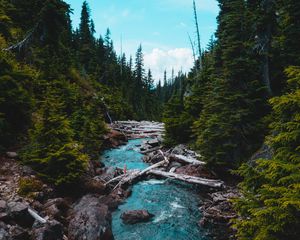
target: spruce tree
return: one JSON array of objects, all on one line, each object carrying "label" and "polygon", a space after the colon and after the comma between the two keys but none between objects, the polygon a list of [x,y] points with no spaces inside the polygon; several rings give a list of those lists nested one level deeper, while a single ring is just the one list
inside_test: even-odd
[{"label": "spruce tree", "polygon": [[257,67],[256,62],[251,59],[252,54],[247,41],[249,38],[247,28],[245,2],[242,0],[234,0],[226,1],[220,0],[220,14],[218,18],[219,27],[217,32],[218,42],[216,48],[215,62],[216,72],[215,76],[211,83],[211,90],[205,98],[203,110],[195,124],[195,130],[197,138],[196,147],[207,161],[211,167],[233,167],[237,166],[249,156],[254,150],[260,146],[263,138],[263,132],[262,117],[266,114],[265,101],[265,92],[262,84],[257,78]]},{"label": "spruce tree", "polygon": [[74,133],[70,125],[70,122],[63,111],[64,107],[64,103],[56,93],[55,88],[49,88],[45,99],[39,112],[34,128],[31,132],[30,137],[30,145],[25,150],[23,154],[23,161],[33,167],[41,177],[57,186],[62,186],[75,183],[80,179],[86,168],[88,159],[87,155],[81,153],[82,146],[73,139]]},{"label": "spruce tree", "polygon": [[244,179],[240,185],[243,195],[240,199],[235,200],[235,206],[239,213],[240,218],[236,220],[236,227],[238,231],[238,238],[242,240],[246,239],[269,240],[283,240],[288,239],[295,240],[299,238],[300,232],[300,191],[299,187],[300,179],[300,123],[300,67],[291,67],[286,70],[288,77],[288,85],[289,91],[283,95],[270,100],[273,111],[273,120],[271,124],[271,133],[267,139],[267,143],[272,149],[274,153],[272,159],[261,159],[257,160],[253,163],[243,165],[238,172]]}]

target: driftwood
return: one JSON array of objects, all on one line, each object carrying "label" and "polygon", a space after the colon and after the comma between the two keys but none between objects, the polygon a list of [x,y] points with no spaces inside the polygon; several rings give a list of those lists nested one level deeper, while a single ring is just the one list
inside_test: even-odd
[{"label": "driftwood", "polygon": [[[34,210],[30,208],[28,208],[28,213],[37,221],[42,224],[46,224],[48,221],[47,219],[42,217]],[[65,235],[63,235],[63,240],[68,240],[68,237]]]},{"label": "driftwood", "polygon": [[111,179],[104,184],[107,185],[113,182],[115,182],[123,178],[127,175],[129,174],[123,174],[121,175],[120,175],[116,177]]},{"label": "driftwood", "polygon": [[191,157],[187,157],[183,155],[181,155],[173,154],[169,157],[176,160],[177,161],[186,163],[194,165],[205,165],[206,163],[202,161],[199,161],[198,159]]},{"label": "driftwood", "polygon": [[30,208],[28,208],[28,213],[36,220],[40,223],[43,224],[47,223],[47,220],[46,219],[41,217],[42,216],[39,216],[37,212]]},{"label": "driftwood", "polygon": [[224,183],[223,181],[203,178],[180,174],[158,170],[156,170],[157,168],[165,166],[169,164],[169,159],[160,149],[159,152],[164,158],[164,160],[152,165],[145,169],[141,171],[142,170],[135,170],[119,176],[112,179],[105,184],[107,185],[113,182],[119,181],[119,183],[113,188],[115,189],[127,183],[131,183],[137,178],[141,177],[146,174],[150,174],[163,177],[174,179],[194,184],[202,185],[215,188],[220,188],[222,187]]},{"label": "driftwood", "polygon": [[111,124],[111,128],[117,131],[121,131],[130,136],[131,135],[136,135],[134,134],[143,135],[148,135],[152,136],[153,135],[160,136],[163,134],[164,130],[164,125],[163,123],[144,121],[140,122],[134,121],[116,121]]},{"label": "driftwood", "polygon": [[164,160],[152,165],[145,169],[141,171],[142,170],[134,170],[122,175],[116,177],[112,179],[105,183],[105,185],[107,185],[113,182],[120,180],[119,183],[113,188],[115,189],[127,183],[131,183],[137,178],[142,176],[153,169],[169,164],[169,160],[168,159],[160,149],[159,152],[163,155],[164,159]]},{"label": "driftwood", "polygon": [[169,163],[169,160],[168,159],[161,150],[160,151],[159,149],[160,155],[161,153],[164,158],[164,160],[152,165],[149,167],[145,169],[139,173],[139,176],[141,176],[146,173],[153,169],[166,165],[170,164]]},{"label": "driftwood", "polygon": [[151,170],[150,169],[149,174],[151,174],[163,177],[174,179],[190,183],[195,184],[207,186],[215,188],[223,188],[221,187],[225,184],[224,183],[223,181],[210,179],[195,177],[187,175],[179,174],[168,172],[157,170]]}]

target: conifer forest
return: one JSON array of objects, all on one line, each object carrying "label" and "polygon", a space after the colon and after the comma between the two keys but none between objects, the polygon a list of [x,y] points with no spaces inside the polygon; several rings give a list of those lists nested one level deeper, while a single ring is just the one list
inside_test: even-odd
[{"label": "conifer forest", "polygon": [[[208,0],[203,2],[218,2],[217,28],[206,47],[201,43],[199,1],[187,0],[195,36],[189,36],[189,47],[193,55],[193,65],[189,71],[163,72],[160,80],[145,63],[145,52],[142,39],[136,47],[135,56],[120,52],[113,40],[114,28],[101,29],[105,34],[96,33],[98,22],[93,19],[96,13],[89,1],[81,1],[79,25],[74,25],[72,5],[63,0],[0,0],[0,240],[113,240],[163,240],[167,239],[208,240],[296,240],[300,239],[300,0]],[[146,9],[149,1],[143,1]]]}]

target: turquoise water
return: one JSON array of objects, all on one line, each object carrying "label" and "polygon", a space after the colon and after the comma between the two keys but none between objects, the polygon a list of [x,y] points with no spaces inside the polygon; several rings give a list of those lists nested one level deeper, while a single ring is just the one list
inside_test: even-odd
[{"label": "turquoise water", "polygon": [[[198,210],[199,196],[196,189],[192,186],[168,180],[157,180],[153,179],[140,182],[134,185],[132,190],[132,194],[113,214],[112,226],[114,235],[116,240],[197,240],[209,240],[206,230],[200,228],[197,224],[201,217],[200,211]],[[103,163],[107,166],[117,166],[123,168],[125,163],[128,169],[145,169],[148,165],[141,160],[143,155],[138,152],[136,145],[142,144],[143,139],[138,140],[130,140],[128,144],[119,148],[106,151],[102,157]],[[155,215],[151,221],[146,223],[140,223],[133,225],[129,225],[123,224],[120,215],[127,210],[136,210],[139,209],[146,209],[151,213]]]}]

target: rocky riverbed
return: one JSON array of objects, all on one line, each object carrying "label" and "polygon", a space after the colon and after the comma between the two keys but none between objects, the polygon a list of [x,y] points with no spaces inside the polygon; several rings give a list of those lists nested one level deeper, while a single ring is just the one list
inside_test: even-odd
[{"label": "rocky riverbed", "polygon": [[[109,174],[106,170],[99,162],[91,161],[88,169],[80,184],[70,189],[66,192],[62,192],[42,182],[31,168],[24,166],[20,163],[16,152],[8,152],[0,157],[0,240],[74,240],[85,239],[92,240],[100,239],[109,240],[114,239],[111,228],[111,210],[116,208],[128,195],[127,191],[123,190],[110,191],[105,185],[101,177]],[[123,134],[112,130],[104,139],[106,148],[116,147],[127,142],[127,138]]]},{"label": "rocky riverbed", "polygon": [[[95,161],[91,162],[87,172],[80,184],[66,192],[62,192],[42,182],[30,168],[19,163],[17,153],[10,152],[1,157],[0,178],[0,240],[36,239],[41,240],[74,240],[85,239],[92,240],[102,239],[106,240],[115,239],[114,234],[119,239],[125,239],[126,233],[119,234],[121,230],[114,227],[114,219],[117,213],[117,222],[123,220],[125,224],[132,223],[151,224],[156,224],[165,226],[164,234],[158,235],[154,238],[146,238],[142,235],[153,228],[139,228],[131,227],[140,236],[132,239],[166,239],[171,235],[172,239],[182,233],[182,239],[210,239],[209,229],[221,227],[222,237],[216,235],[214,239],[228,239],[232,233],[228,231],[229,221],[234,215],[229,199],[239,195],[234,188],[213,189],[208,187],[201,189],[201,196],[194,192],[195,188],[188,188],[184,190],[188,185],[169,182],[169,180],[154,180],[138,183],[133,186],[133,195],[130,184],[119,187],[106,183],[114,178],[122,176],[124,172],[133,168],[142,169],[161,161],[167,156],[170,161],[168,165],[160,169],[171,173],[208,179],[217,180],[217,176],[204,167],[196,153],[181,145],[171,149],[164,149],[161,145],[161,138],[163,125],[147,122],[146,126],[137,122],[132,127],[129,123],[122,127],[118,122],[117,127],[124,130],[120,131],[112,130],[104,139],[106,148],[116,148],[112,156],[104,153],[104,158],[111,159],[111,166],[104,166],[102,162]],[[136,204],[137,193],[153,197],[148,199],[155,202],[161,197],[170,195],[168,191],[175,192],[171,195],[190,196],[181,200],[164,198],[161,207],[166,208],[171,207],[173,216],[177,216],[184,220],[181,225],[172,223],[171,215],[150,204],[150,212],[141,205],[134,209],[126,209],[126,204],[121,205],[123,218],[121,218],[120,206],[126,198],[128,204]],[[126,143],[128,138],[140,138],[149,137],[144,143],[133,144],[126,150],[128,155],[125,159],[123,150],[129,146],[116,147]],[[26,186],[29,182],[36,190],[27,193]],[[162,183],[166,186],[167,192],[160,191]],[[191,223],[186,222],[185,216],[189,216]],[[22,192],[19,188],[23,183]],[[191,202],[191,196],[196,199]],[[116,157],[122,159],[116,161]],[[185,202],[185,206],[180,205]],[[179,189],[183,189],[176,193]]]}]

